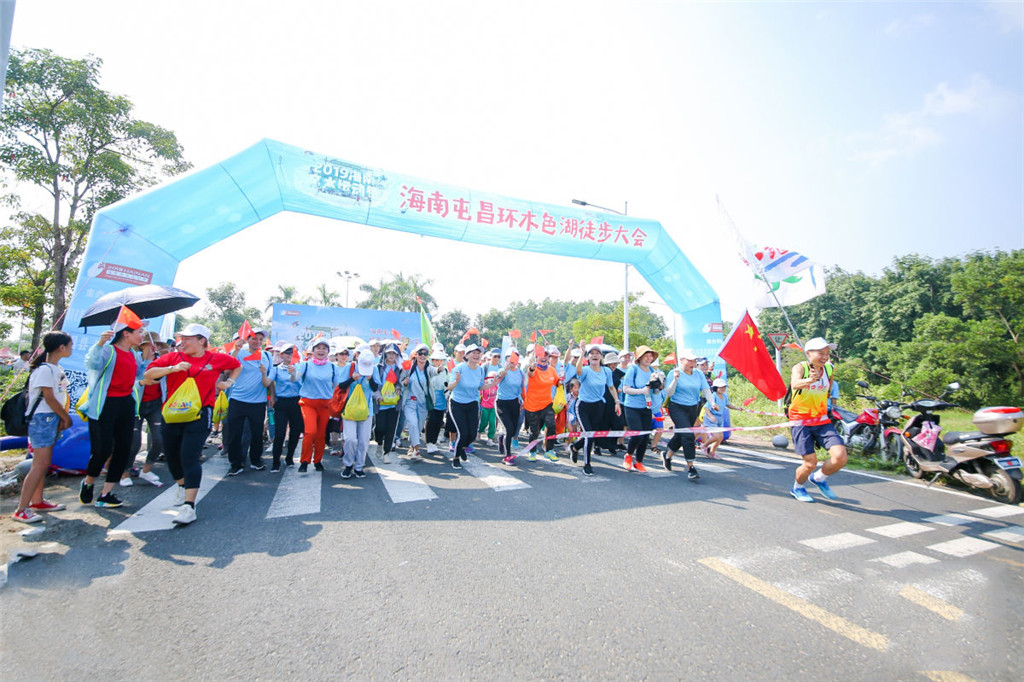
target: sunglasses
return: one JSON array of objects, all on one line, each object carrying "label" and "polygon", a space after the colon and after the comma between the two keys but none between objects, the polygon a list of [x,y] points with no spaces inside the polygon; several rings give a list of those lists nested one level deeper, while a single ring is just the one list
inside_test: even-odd
[{"label": "sunglasses", "polygon": [[424,356],[428,355],[428,353],[427,351],[421,351],[416,354],[420,356]]}]

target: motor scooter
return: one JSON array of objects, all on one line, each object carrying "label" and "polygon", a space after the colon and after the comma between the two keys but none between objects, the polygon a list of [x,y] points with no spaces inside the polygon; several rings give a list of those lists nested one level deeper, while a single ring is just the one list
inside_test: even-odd
[{"label": "motor scooter", "polygon": [[956,406],[942,399],[951,391],[960,387],[954,382],[938,400],[918,400],[904,406],[917,413],[908,420],[901,433],[902,453],[905,465],[911,476],[921,478],[928,474],[933,474],[929,485],[943,475],[953,478],[972,488],[986,491],[999,502],[1018,504],[1021,500],[1022,463],[1020,458],[1011,454],[1012,442],[1005,437],[1021,430],[1024,425],[1024,411],[1016,407],[999,406],[982,408],[975,412],[972,421],[979,430],[970,432],[949,432],[940,437],[940,416],[936,413]]}]

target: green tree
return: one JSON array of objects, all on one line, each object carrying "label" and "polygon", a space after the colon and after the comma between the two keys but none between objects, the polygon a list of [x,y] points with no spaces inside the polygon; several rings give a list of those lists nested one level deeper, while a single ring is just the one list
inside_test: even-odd
[{"label": "green tree", "polygon": [[382,278],[377,286],[366,283],[361,284],[359,289],[368,295],[367,299],[357,304],[358,308],[410,312],[419,312],[419,299],[428,313],[433,313],[437,307],[435,299],[425,289],[432,284],[432,280],[422,278],[418,275],[405,276],[400,272],[389,279]]},{"label": "green tree", "polygon": [[340,306],[341,305],[338,293],[329,291],[326,284],[321,284],[317,286],[317,298],[315,299],[318,305],[330,307]]},{"label": "green tree", "polygon": [[433,319],[433,325],[439,341],[450,352],[459,341],[465,332],[470,326],[470,318],[464,313],[458,310],[453,310],[437,317]]},{"label": "green tree", "polygon": [[45,315],[51,298],[53,285],[52,272],[47,266],[47,258],[49,251],[49,239],[52,235],[48,224],[39,215],[20,215],[21,222],[18,226],[3,228],[0,232],[0,303],[32,321],[32,348],[38,347],[45,323]]},{"label": "green tree", "polygon": [[44,191],[52,201],[52,209],[45,215],[32,215],[33,220],[48,224],[48,277],[52,291],[52,317],[59,329],[66,306],[69,284],[84,251],[86,235],[93,216],[101,208],[130,195],[164,177],[183,172],[190,167],[173,132],[132,116],[133,103],[126,97],[112,94],[99,87],[101,60],[92,56],[78,60],[65,58],[45,49],[11,50],[4,103],[0,116],[0,166],[7,176]]},{"label": "green tree", "polygon": [[308,304],[308,299],[299,297],[297,287],[282,284],[278,284],[278,293],[271,295],[267,300],[264,310],[270,310],[275,303],[286,304],[286,303],[295,304]]},{"label": "green tree", "polygon": [[189,322],[197,322],[207,326],[212,330],[215,343],[223,343],[232,338],[246,319],[254,328],[262,325],[261,311],[256,307],[248,305],[244,292],[237,290],[235,283],[224,282],[205,290],[208,303],[204,308],[203,314],[194,318],[184,319],[179,318],[180,324],[184,325]]}]

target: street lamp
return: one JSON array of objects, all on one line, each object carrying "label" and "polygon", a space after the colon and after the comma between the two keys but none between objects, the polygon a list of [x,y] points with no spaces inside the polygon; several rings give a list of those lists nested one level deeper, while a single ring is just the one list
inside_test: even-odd
[{"label": "street lamp", "polygon": [[[629,305],[628,294],[629,263],[625,263],[625,268],[623,310],[623,351],[629,352],[629,322],[628,309]],[[624,202],[624,210],[620,212],[616,210],[596,205],[582,200],[572,199],[572,203],[586,207],[590,207],[619,215],[626,216],[628,211],[628,202]]]},{"label": "street lamp", "polygon": [[349,306],[349,286],[351,281],[359,277],[359,273],[351,272],[346,270],[343,272],[337,272],[336,274],[340,277],[344,279],[346,283],[346,303],[345,307],[348,308]]}]

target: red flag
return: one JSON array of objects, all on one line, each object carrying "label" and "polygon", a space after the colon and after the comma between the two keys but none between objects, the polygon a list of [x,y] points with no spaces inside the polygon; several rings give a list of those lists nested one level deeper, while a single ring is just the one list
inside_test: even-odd
[{"label": "red flag", "polygon": [[510,330],[508,334],[510,338],[521,338],[522,335],[521,330]]},{"label": "red flag", "polygon": [[297,364],[303,360],[303,355],[301,351],[298,347],[295,347],[293,351],[292,356],[290,363],[292,365]]},{"label": "red flag", "polygon": [[677,361],[674,353],[669,353],[662,363],[667,365],[672,364],[676,364]]},{"label": "red flag", "polygon": [[591,344],[603,344],[603,342],[604,336],[602,335],[603,336],[593,337],[590,341]]},{"label": "red flag", "polygon": [[405,371],[411,370],[413,361],[410,359],[403,361],[402,366],[403,370],[407,370]]},{"label": "red flag", "polygon": [[737,370],[771,401],[781,399],[786,393],[786,385],[775,365],[771,355],[768,351],[758,329],[749,314],[745,314],[732,330],[718,354],[724,360]]},{"label": "red flag", "polygon": [[113,331],[116,332],[126,328],[139,329],[143,326],[140,318],[126,306],[122,305],[119,311],[118,316],[114,324]]},{"label": "red flag", "polygon": [[234,341],[229,341],[220,348],[220,352],[227,354],[230,354],[234,348]]},{"label": "red flag", "polygon": [[794,343],[788,343],[781,346],[784,348],[788,348],[797,350],[803,352],[803,348],[798,344]]},{"label": "red flag", "polygon": [[530,341],[535,343],[537,339],[537,332],[535,331],[531,334],[530,339]]},{"label": "red flag", "polygon": [[455,368],[455,364],[454,360],[450,359],[449,359],[446,364],[448,370],[450,371]]},{"label": "red flag", "polygon": [[390,370],[385,378],[385,380],[397,385],[398,380],[397,376],[393,370]]},{"label": "red flag", "polygon": [[244,358],[244,361],[258,361],[262,359],[262,353],[259,351],[257,351]]},{"label": "red flag", "polygon": [[756,396],[751,396],[743,401],[743,406],[749,406],[756,398]]},{"label": "red flag", "polygon": [[551,333],[555,330],[547,329],[542,329],[538,331],[542,336],[546,336],[546,334]]},{"label": "red flag", "polygon": [[481,337],[481,346],[486,349],[489,345],[489,341],[485,338]]},{"label": "red flag", "polygon": [[395,340],[401,339],[401,333],[397,330],[393,328],[391,330],[392,335]]}]

